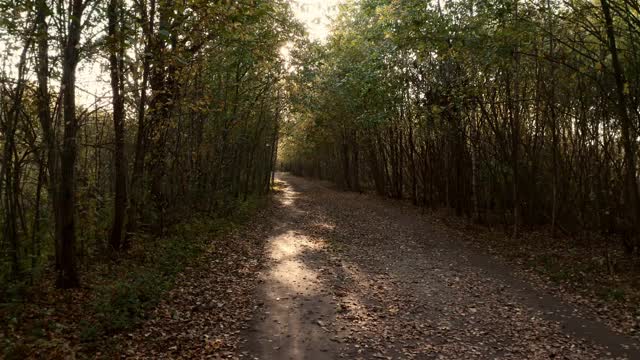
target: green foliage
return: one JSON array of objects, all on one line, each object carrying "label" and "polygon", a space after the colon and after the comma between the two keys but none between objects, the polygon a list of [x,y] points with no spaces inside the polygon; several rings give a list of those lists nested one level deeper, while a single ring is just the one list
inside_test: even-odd
[{"label": "green foliage", "polygon": [[84,333],[92,334],[91,332],[108,334],[128,328],[135,324],[142,319],[146,309],[151,306],[159,299],[159,295],[167,287],[168,275],[160,271],[156,271],[144,269],[138,269],[132,272],[132,276],[97,290],[94,308],[96,315],[96,326],[100,326],[99,330],[90,325]]},{"label": "green foliage", "polygon": [[617,288],[613,288],[611,289],[610,289],[607,295],[607,299],[615,301],[622,301],[625,299],[626,295],[625,291],[623,289]]},{"label": "green foliage", "polygon": [[[563,5],[558,2],[480,1],[361,0],[348,2],[341,10],[326,44],[300,43],[293,53],[296,66],[289,85],[290,119],[284,128],[279,160],[284,168],[296,173],[327,178],[352,189],[375,187],[380,195],[412,198],[413,202],[435,207],[454,207],[458,213],[473,214],[474,218],[502,216],[508,225],[560,224],[569,232],[585,230],[623,235],[629,221],[632,196],[625,194],[625,154],[637,151],[625,150],[615,77],[603,16],[599,4],[581,1]],[[640,34],[637,11],[625,0],[609,1],[614,9],[614,31],[620,54],[623,75],[636,80],[625,82],[622,91],[637,132],[640,57],[637,45]],[[637,139],[630,139],[637,150]]]},{"label": "green foliage", "polygon": [[[119,265],[117,270],[126,272],[95,289],[94,301],[91,306],[94,317],[90,322],[85,322],[81,331],[82,337],[87,341],[132,327],[144,318],[146,311],[155,305],[160,298],[161,294],[171,286],[176,275],[190,262],[197,258],[204,248],[204,244],[193,240],[198,238],[199,233],[189,232],[184,232],[184,236],[171,236],[155,240],[148,240],[144,250],[148,260],[139,265],[138,259],[130,259]],[[186,225],[182,228],[191,228]]]},{"label": "green foliage", "polygon": [[213,239],[221,236],[247,221],[263,206],[266,199],[262,197],[252,197],[246,201],[238,202],[234,208],[233,214],[225,218],[218,216],[197,216],[176,225],[167,236],[157,239],[137,239],[138,248],[132,250],[131,256],[123,260],[112,269],[104,269],[105,273],[94,290],[93,299],[89,310],[92,315],[81,323],[80,338],[86,342],[97,341],[103,337],[132,327],[144,319],[149,309],[153,308],[165,291],[172,287],[176,276],[188,265],[196,263],[198,258],[211,244]]},{"label": "green foliage", "polygon": [[29,349],[27,345],[23,344],[19,344],[7,343],[6,346],[3,346],[3,358],[7,360],[20,360],[26,358],[27,354],[29,353]]},{"label": "green foliage", "polygon": [[[0,211],[0,304],[4,322],[15,345],[28,341],[39,344],[41,329],[21,320],[53,316],[30,303],[34,295],[61,300],[51,308],[74,307],[80,297],[83,309],[64,321],[66,331],[73,332],[82,318],[80,337],[87,344],[137,324],[173,283],[176,275],[208,248],[211,239],[235,227],[257,208],[269,190],[279,129],[285,114],[286,61],[279,55],[283,46],[302,37],[303,30],[293,17],[288,0],[237,2],[204,0],[141,2],[88,0],[64,6],[51,6],[51,0],[2,2],[0,14],[0,48],[11,50],[0,55],[6,65],[0,73],[0,117],[2,121]],[[43,284],[55,272],[69,278],[57,285],[80,288],[58,294]],[[55,40],[59,29],[78,30],[78,35],[61,42]],[[60,87],[62,74],[79,79],[78,86]],[[88,69],[92,74],[100,68],[104,76],[84,76]],[[76,88],[77,97],[61,97]],[[57,118],[63,106],[65,110],[66,121]],[[63,188],[74,193],[55,196]],[[125,232],[128,242],[117,241]],[[57,232],[62,222],[67,233]],[[81,19],[82,27],[69,24]],[[101,66],[107,56],[109,69]],[[67,99],[64,106],[55,99]],[[83,65],[74,67],[76,58]]]},{"label": "green foliage", "polygon": [[79,337],[80,341],[84,343],[88,343],[93,342],[97,340],[104,335],[104,331],[101,325],[97,323],[93,322],[81,321],[79,325],[80,326]]},{"label": "green foliage", "polygon": [[[283,86],[286,73],[285,61],[280,54],[282,47],[302,36],[303,28],[295,19],[287,0],[270,0],[253,2],[201,1],[138,3],[88,0],[81,8],[83,24],[77,49],[82,64],[76,77],[85,78],[82,74],[116,52],[120,64],[109,62],[110,69],[101,69],[114,75],[113,81],[131,81],[135,86],[120,84],[126,115],[123,130],[114,125],[112,97],[93,98],[90,93],[106,93],[110,84],[100,77],[90,80],[91,85],[79,84],[75,117],[82,126],[78,128],[73,200],[76,217],[76,263],[83,269],[107,256],[114,219],[122,219],[123,204],[115,200],[114,184],[129,181],[125,206],[131,210],[124,221],[133,231],[162,233],[177,222],[174,213],[199,212],[228,214],[235,211],[236,202],[267,193],[274,163],[277,134],[286,107]],[[39,118],[55,110],[54,100],[62,93],[57,80],[61,77],[65,42],[52,41],[57,30],[44,26],[52,23],[64,28],[80,14],[70,14],[71,6],[51,6],[51,1],[10,1],[1,4],[0,29],[0,48],[12,50],[1,54],[7,66],[0,74],[0,116],[3,120],[2,149],[16,148],[2,153],[3,170],[8,165],[18,173],[14,178],[3,171],[2,198],[16,194],[15,202],[3,201],[0,207],[0,221],[4,229],[0,243],[0,285],[29,278],[35,282],[50,270],[55,256],[62,256],[54,250],[56,216],[53,210],[61,206],[51,195],[63,176],[52,176],[66,142],[48,138],[47,133],[65,135],[63,122]],[[47,87],[50,104],[41,103],[38,91],[41,84]],[[115,148],[126,149],[125,165],[116,170],[114,165],[124,156]],[[44,64],[47,59],[49,67],[41,74],[37,64]],[[24,73],[16,74],[18,60]],[[10,123],[12,136],[6,136]],[[124,137],[122,146],[115,140]],[[67,264],[73,261],[54,259]]]}]

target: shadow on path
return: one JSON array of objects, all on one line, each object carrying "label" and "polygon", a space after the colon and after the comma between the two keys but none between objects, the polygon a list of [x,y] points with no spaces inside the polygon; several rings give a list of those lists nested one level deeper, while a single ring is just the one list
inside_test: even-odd
[{"label": "shadow on path", "polygon": [[285,187],[277,196],[273,220],[275,225],[268,237],[266,248],[268,261],[263,272],[257,296],[261,299],[245,337],[244,354],[251,359],[317,359],[354,358],[483,359],[487,358],[534,359],[565,358],[569,359],[640,358],[636,343],[625,337],[618,335],[601,323],[581,316],[578,310],[548,294],[537,291],[489,256],[465,247],[461,241],[430,224],[419,212],[376,197],[332,190],[328,184],[281,174],[277,177]]}]

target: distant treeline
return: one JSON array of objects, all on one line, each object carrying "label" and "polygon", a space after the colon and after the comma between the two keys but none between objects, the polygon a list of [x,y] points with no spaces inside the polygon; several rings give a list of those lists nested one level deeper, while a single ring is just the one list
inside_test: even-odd
[{"label": "distant treeline", "polygon": [[637,168],[640,83],[640,4],[631,0],[568,1],[470,0],[451,1],[385,0],[361,0],[344,7],[327,44],[310,44],[296,51],[295,74],[291,87],[292,115],[283,144],[282,167],[295,173],[334,180],[350,190],[375,189],[379,194],[395,198],[408,198],[420,206],[451,208],[478,221],[505,223],[515,237],[524,226],[552,225],[553,230],[574,234],[583,231],[621,238],[628,252],[638,249],[640,230],[640,203]]}]

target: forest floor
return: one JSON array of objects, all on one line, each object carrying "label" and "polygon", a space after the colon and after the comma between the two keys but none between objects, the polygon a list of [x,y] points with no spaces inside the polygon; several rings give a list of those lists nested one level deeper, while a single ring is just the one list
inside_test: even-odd
[{"label": "forest floor", "polygon": [[451,216],[428,213],[405,202],[338,190],[332,184],[279,173],[273,196],[236,213],[237,223],[193,219],[175,229],[170,237],[150,243],[119,263],[100,267],[85,277],[85,287],[71,292],[45,288],[24,302],[0,309],[0,319],[8,320],[0,333],[0,356],[9,359],[43,358],[52,359],[87,358],[178,359],[515,359],[640,359],[640,327],[636,275],[619,255],[605,253],[597,246],[584,247],[565,239],[554,239],[541,232],[530,232],[515,240],[471,225]]},{"label": "forest floor", "polygon": [[276,194],[272,202],[246,230],[236,233],[229,246],[210,253],[200,265],[181,274],[176,286],[154,311],[150,319],[137,330],[116,339],[118,353],[133,358],[360,359],[483,359],[488,358],[521,359],[563,358],[568,359],[640,358],[638,342],[631,337],[620,334],[590,313],[589,307],[559,297],[556,288],[538,284],[523,272],[515,271],[512,264],[476,247],[435,219],[404,203],[385,200],[374,196],[336,191],[330,184],[280,174]]}]

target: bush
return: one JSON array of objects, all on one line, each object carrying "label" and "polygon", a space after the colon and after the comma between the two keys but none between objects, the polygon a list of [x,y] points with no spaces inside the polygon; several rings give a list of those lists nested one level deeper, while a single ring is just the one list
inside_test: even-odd
[{"label": "bush", "polygon": [[159,239],[137,238],[134,243],[136,247],[131,253],[131,257],[120,262],[116,269],[106,272],[111,279],[101,279],[101,285],[96,286],[93,300],[91,304],[92,320],[83,322],[81,326],[80,337],[83,342],[92,342],[105,335],[109,335],[131,327],[143,320],[147,311],[157,304],[164,292],[171,287],[177,274],[196,259],[210,244],[212,238],[229,231],[239,223],[246,221],[263,203],[254,198],[237,205],[233,218],[203,217],[196,217],[187,222],[180,223],[174,227],[168,236]]},{"label": "bush", "polygon": [[92,327],[96,327],[98,333],[104,333],[108,334],[128,328],[139,322],[144,316],[145,311],[151,306],[156,303],[162,292],[167,286],[168,280],[156,271],[152,269],[141,268],[129,273],[130,275],[126,278],[104,287],[98,290],[93,306],[96,315],[97,325],[93,324]]}]

